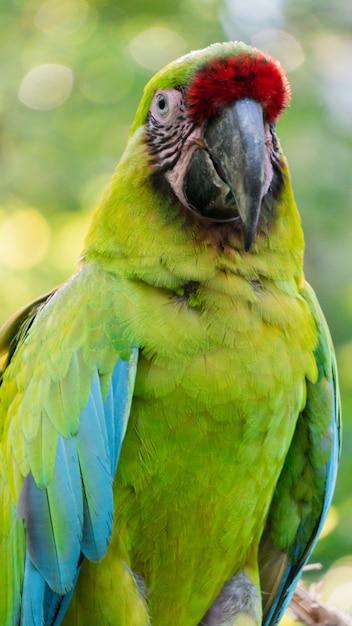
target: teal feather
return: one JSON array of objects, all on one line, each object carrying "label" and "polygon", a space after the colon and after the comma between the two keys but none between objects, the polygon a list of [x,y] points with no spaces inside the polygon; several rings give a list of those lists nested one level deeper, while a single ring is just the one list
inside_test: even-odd
[{"label": "teal feather", "polygon": [[31,473],[25,478],[18,506],[18,517],[24,519],[27,533],[27,547],[30,558],[37,569],[53,590],[63,594],[71,589],[80,554],[80,545],[82,534],[83,514],[80,472],[77,454],[73,440],[65,440],[59,435],[57,450],[56,465],[52,480],[45,490],[37,486]]},{"label": "teal feather", "polygon": [[127,424],[129,402],[134,378],[137,352],[135,350],[130,360],[117,362],[111,376],[105,400],[103,400],[98,372],[91,381],[91,391],[86,405],[81,412],[79,429],[76,436],[68,438],[58,436],[54,474],[50,483],[44,488],[38,487],[31,473],[25,477],[17,508],[17,516],[24,519],[27,535],[27,549],[22,598],[22,616],[21,626],[35,626],[39,624],[53,623],[54,615],[58,614],[55,624],[60,624],[77,579],[81,560],[81,553],[93,560],[99,560],[105,554],[112,529],[113,509],[112,481]]}]

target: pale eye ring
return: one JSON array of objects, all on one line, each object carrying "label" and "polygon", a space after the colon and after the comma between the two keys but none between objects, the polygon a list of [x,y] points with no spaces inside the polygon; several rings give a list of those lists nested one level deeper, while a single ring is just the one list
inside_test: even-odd
[{"label": "pale eye ring", "polygon": [[168,115],[169,111],[169,104],[168,99],[165,93],[158,93],[156,97],[155,103],[156,105],[156,110],[160,117],[165,117]]}]

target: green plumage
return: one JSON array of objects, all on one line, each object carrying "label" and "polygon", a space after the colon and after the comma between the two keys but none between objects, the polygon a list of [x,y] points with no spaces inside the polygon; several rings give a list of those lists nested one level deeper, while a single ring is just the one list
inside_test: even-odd
[{"label": "green plumage", "polygon": [[[171,190],[156,184],[144,127],[155,90],[188,85],[195,71],[212,58],[253,53],[242,44],[223,44],[179,60],[152,79],[139,108],[125,152],[93,216],[78,273],[47,300],[43,309],[28,309],[3,332],[2,345],[6,367],[0,392],[0,408],[2,440],[0,462],[0,558],[10,584],[0,585],[0,623],[18,624],[26,533],[22,519],[15,520],[24,477],[30,472],[39,489],[48,489],[58,469],[56,459],[58,440],[75,441],[81,430],[82,413],[90,397],[94,377],[98,372],[103,402],[109,396],[115,363],[133,363],[132,349],[139,348],[138,369],[129,374],[124,419],[128,424],[113,482],[114,518],[105,556],[97,562],[84,558],[63,625],[166,626],[230,625],[257,626],[261,623],[259,576],[267,597],[263,596],[264,616],[268,615],[281,593],[278,589],[284,568],[303,563],[323,514],[329,460],[334,446],[330,427],[335,399],[329,382],[334,375],[330,338],[314,295],[303,279],[303,236],[284,158],[280,152],[281,189],[268,214],[263,200],[263,219],[249,252],[244,252],[242,229],[207,222],[187,214]],[[220,621],[207,612],[233,575],[246,581],[247,599],[233,600],[234,610]],[[70,530],[59,523],[54,533],[59,549]],[[52,502],[59,519],[65,519],[65,503]],[[96,456],[93,440],[88,455]],[[236,581],[239,596],[244,589]]]}]

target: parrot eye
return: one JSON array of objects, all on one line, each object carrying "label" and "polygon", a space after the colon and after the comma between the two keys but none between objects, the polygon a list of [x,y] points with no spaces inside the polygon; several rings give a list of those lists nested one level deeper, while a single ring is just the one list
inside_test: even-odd
[{"label": "parrot eye", "polygon": [[157,113],[162,117],[166,117],[169,112],[169,106],[168,99],[165,93],[158,93],[155,100],[156,108]]},{"label": "parrot eye", "polygon": [[150,111],[153,119],[159,124],[163,125],[171,123],[180,112],[182,107],[183,94],[180,89],[174,88],[170,88],[172,89],[157,90],[151,102]]}]

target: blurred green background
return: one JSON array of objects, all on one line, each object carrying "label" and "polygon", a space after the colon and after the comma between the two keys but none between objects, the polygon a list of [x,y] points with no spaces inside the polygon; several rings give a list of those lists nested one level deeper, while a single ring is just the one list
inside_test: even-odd
[{"label": "blurred green background", "polygon": [[341,467],[333,508],[312,560],[322,562],[325,571],[334,563],[336,568],[324,580],[325,599],[331,598],[352,612],[352,504],[350,460],[352,449],[352,36],[352,3],[348,0],[179,0],[116,0],[0,0],[0,298],[0,324],[21,305],[65,279],[74,269],[90,213],[121,154],[144,85],[152,74],[167,62],[188,51],[219,40],[242,39],[276,56],[286,68],[293,90],[292,106],[279,123],[279,135],[290,164],[297,203],[300,209],[306,237],[306,275],[315,288],[326,315],[337,350],[344,413],[344,438]]}]

